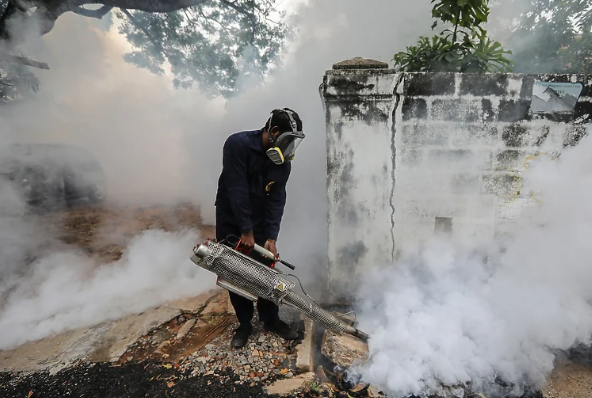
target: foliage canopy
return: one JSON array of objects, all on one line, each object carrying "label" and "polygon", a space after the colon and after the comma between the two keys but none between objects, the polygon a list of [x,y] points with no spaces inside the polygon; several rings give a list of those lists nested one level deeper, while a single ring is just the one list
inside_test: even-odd
[{"label": "foliage canopy", "polygon": [[431,38],[421,36],[416,46],[407,47],[406,52],[397,53],[394,57],[395,66],[402,71],[415,72],[427,71],[438,72],[505,72],[511,70],[512,62],[505,56],[511,53],[503,48],[499,42],[491,40],[487,37],[487,32],[481,25],[488,20],[489,13],[488,0],[431,0],[434,5],[432,11],[432,17],[437,19],[432,26],[433,30],[438,24],[438,19],[449,27]]},{"label": "foliage canopy", "polygon": [[[16,81],[25,78],[22,86],[38,87],[33,74],[20,69],[17,74],[14,68],[5,69],[5,60],[18,52],[17,47],[24,39],[20,33],[10,28],[17,19],[24,32],[29,24],[43,35],[51,31],[59,16],[69,11],[85,17],[101,19],[107,16],[106,26],[110,26],[111,10],[117,8],[115,13],[122,21],[119,30],[132,45],[133,51],[125,55],[126,61],[157,74],[163,74],[169,65],[174,76],[173,84],[178,88],[189,88],[196,82],[207,95],[230,97],[238,91],[241,76],[260,78],[273,69],[279,52],[288,32],[287,26],[278,21],[284,15],[274,10],[276,0],[26,0],[0,0],[0,98],[13,98]],[[98,4],[99,8],[84,8],[88,4]]]},{"label": "foliage canopy", "polygon": [[175,76],[174,83],[177,88],[189,88],[196,82],[203,90],[213,95],[232,96],[237,90],[240,76],[262,78],[273,66],[287,31],[284,25],[272,19],[275,0],[237,0],[233,2],[222,0],[211,0],[206,3],[171,13],[149,13],[138,11],[123,11],[117,14],[124,21],[119,30],[133,46],[134,51],[126,55],[125,59],[129,62],[157,74],[164,74],[165,61],[169,63]]},{"label": "foliage canopy", "polygon": [[518,21],[508,41],[508,46],[513,49],[514,57],[515,71],[523,73],[577,73],[588,74],[592,73],[592,5],[589,0],[531,0],[530,6],[518,16]]}]

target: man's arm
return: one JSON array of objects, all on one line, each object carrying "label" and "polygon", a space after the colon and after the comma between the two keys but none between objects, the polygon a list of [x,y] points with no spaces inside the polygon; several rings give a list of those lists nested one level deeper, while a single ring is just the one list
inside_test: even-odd
[{"label": "man's arm", "polygon": [[223,152],[223,166],[226,176],[226,182],[230,204],[239,226],[241,233],[245,234],[252,231],[251,213],[249,195],[249,186],[247,178],[247,154],[245,148],[237,138],[231,136],[224,145]]},{"label": "man's arm", "polygon": [[266,231],[268,240],[276,241],[279,234],[281,221],[282,219],[286,202],[286,186],[291,170],[291,165],[289,162],[286,166],[286,172],[285,177],[282,182],[277,182],[273,187],[267,199],[265,219],[266,217]]}]

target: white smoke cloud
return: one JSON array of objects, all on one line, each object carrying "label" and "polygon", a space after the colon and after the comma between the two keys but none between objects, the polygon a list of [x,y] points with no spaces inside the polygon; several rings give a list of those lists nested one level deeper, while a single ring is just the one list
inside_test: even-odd
[{"label": "white smoke cloud", "polygon": [[527,210],[510,239],[476,243],[468,241],[435,240],[416,250],[407,252],[398,263],[377,268],[360,289],[361,330],[370,331],[370,361],[358,370],[366,380],[383,388],[395,397],[436,393],[441,385],[456,385],[471,382],[475,389],[495,394],[495,377],[514,385],[513,395],[521,395],[523,384],[543,385],[553,368],[556,350],[565,350],[581,343],[590,345],[592,336],[592,268],[590,262],[592,251],[589,239],[592,234],[592,212],[588,206],[592,197],[592,161],[589,156],[592,140],[588,136],[575,148],[566,150],[558,161],[540,161],[525,176],[526,188],[538,193],[544,204]]},{"label": "white smoke cloud", "polygon": [[22,276],[24,283],[18,283],[9,296],[0,315],[0,349],[10,348],[19,344],[70,329],[93,325],[100,321],[117,319],[125,315],[140,312],[167,301],[198,294],[211,288],[215,282],[214,275],[200,269],[188,259],[190,250],[200,236],[194,231],[173,234],[160,231],[147,231],[133,240],[120,260],[112,263],[99,265],[92,258],[73,251],[62,251],[41,258],[32,265],[27,274]]}]

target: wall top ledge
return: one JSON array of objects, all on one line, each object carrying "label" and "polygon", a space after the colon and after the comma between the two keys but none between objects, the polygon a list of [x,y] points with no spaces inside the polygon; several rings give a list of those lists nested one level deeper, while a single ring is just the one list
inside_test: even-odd
[{"label": "wall top ledge", "polygon": [[332,68],[335,70],[354,69],[388,69],[388,64],[384,62],[371,59],[367,59],[362,57],[354,57],[354,58],[347,60],[342,61],[334,64]]}]

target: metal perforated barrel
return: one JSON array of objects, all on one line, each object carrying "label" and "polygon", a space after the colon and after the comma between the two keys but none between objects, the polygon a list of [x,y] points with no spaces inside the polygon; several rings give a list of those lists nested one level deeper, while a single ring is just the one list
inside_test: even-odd
[{"label": "metal perforated barrel", "polygon": [[197,265],[216,274],[222,279],[257,296],[271,301],[279,305],[286,304],[291,306],[302,312],[312,320],[320,324],[324,327],[340,334],[348,333],[367,340],[366,335],[350,325],[344,322],[330,312],[325,310],[308,297],[302,296],[293,291],[295,284],[281,275],[278,271],[265,266],[253,259],[224,245],[212,241],[198,246],[194,249],[194,254],[191,258]]}]

